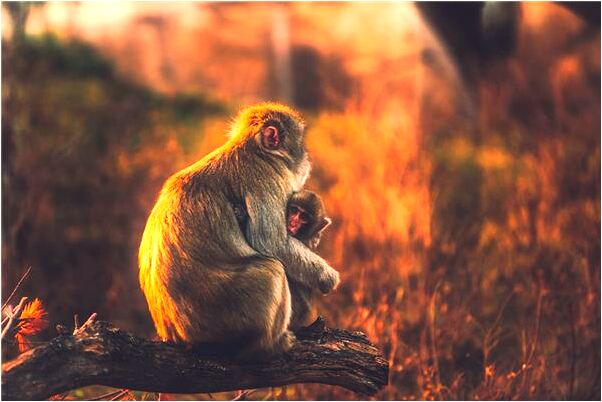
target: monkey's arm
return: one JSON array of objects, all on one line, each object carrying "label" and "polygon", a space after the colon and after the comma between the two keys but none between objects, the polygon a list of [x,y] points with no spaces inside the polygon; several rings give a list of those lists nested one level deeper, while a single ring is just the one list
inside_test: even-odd
[{"label": "monkey's arm", "polygon": [[259,197],[248,196],[245,201],[249,218],[246,230],[246,238],[251,247],[261,254],[279,259],[284,264],[288,276],[301,283],[311,288],[319,288],[323,293],[327,293],[339,284],[339,274],[322,258],[313,252],[300,241],[287,234],[285,206],[278,203],[277,197],[271,194],[266,194]]},{"label": "monkey's arm", "polygon": [[324,259],[316,254],[308,248],[300,241],[286,234],[288,242],[288,250],[284,249],[282,257],[278,257],[283,261],[287,274],[298,281],[313,288],[318,287],[322,293],[327,293],[336,287],[340,281],[338,272],[331,267]]}]

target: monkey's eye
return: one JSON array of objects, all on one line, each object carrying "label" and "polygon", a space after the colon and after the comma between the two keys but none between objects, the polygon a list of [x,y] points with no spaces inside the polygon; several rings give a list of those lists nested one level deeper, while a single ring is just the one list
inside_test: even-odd
[{"label": "monkey's eye", "polygon": [[310,218],[308,214],[304,212],[301,212],[300,214],[300,218],[302,222],[306,223],[310,222]]},{"label": "monkey's eye", "polygon": [[273,126],[266,126],[262,131],[262,141],[264,146],[268,149],[274,150],[279,148],[281,141],[279,133],[277,128]]},{"label": "monkey's eye", "polygon": [[289,213],[295,214],[295,213],[299,212],[299,209],[295,206],[290,206],[289,209]]}]

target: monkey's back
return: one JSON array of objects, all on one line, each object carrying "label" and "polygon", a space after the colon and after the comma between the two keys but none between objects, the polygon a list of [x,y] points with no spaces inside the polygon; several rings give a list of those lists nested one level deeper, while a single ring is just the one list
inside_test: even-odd
[{"label": "monkey's back", "polygon": [[237,261],[256,254],[245,242],[224,190],[226,182],[217,187],[211,169],[215,168],[209,160],[191,166],[175,174],[167,180],[149,216],[142,238],[139,251],[139,280],[147,301],[158,334],[163,340],[186,341],[199,341],[210,332],[208,328],[211,317],[203,312],[213,311],[224,297],[216,289],[226,289],[228,282],[232,281],[238,266]]}]

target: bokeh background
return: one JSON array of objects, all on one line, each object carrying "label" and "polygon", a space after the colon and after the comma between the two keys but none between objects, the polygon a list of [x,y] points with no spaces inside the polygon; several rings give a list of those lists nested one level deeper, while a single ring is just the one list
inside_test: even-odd
[{"label": "bokeh background", "polygon": [[[7,296],[27,267],[33,268],[18,294],[41,298],[52,324],[72,325],[74,313],[83,319],[92,312],[126,330],[151,338],[154,330],[137,282],[136,253],[145,221],[165,178],[224,142],[229,121],[240,107],[263,100],[279,100],[300,109],[309,122],[307,142],[315,169],[307,187],[321,193],[333,222],[318,251],[342,273],[341,289],[320,300],[319,310],[334,326],[361,329],[383,350],[390,362],[390,384],[376,399],[600,399],[600,3],[468,3],[462,4],[430,3],[48,3],[2,3],[2,293]],[[337,387],[298,385],[258,392],[251,398],[356,399],[354,395]],[[71,392],[70,398],[93,397],[99,388]],[[153,399],[156,395],[133,393],[126,397]],[[40,342],[54,336],[51,329],[37,337]],[[4,359],[18,353],[4,346]],[[233,397],[228,393],[211,396],[216,399]],[[209,394],[184,397],[210,399]]]}]

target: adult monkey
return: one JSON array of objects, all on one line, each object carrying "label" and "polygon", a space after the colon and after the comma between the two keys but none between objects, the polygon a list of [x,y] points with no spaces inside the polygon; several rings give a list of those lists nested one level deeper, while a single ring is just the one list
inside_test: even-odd
[{"label": "adult monkey", "polygon": [[[304,126],[299,114],[286,106],[268,103],[246,108],[236,118],[227,143],[197,162],[175,174],[167,180],[149,217],[143,234],[139,252],[139,278],[159,337],[164,340],[191,342],[224,342],[243,345],[243,355],[276,354],[288,350],[295,338],[288,329],[291,316],[291,300],[286,275],[312,289],[327,293],[339,284],[339,275],[327,262],[307,248],[303,243],[287,234],[285,212],[289,196],[301,189],[309,174],[310,168],[303,142]],[[244,205],[248,221],[243,235],[238,224],[233,205]]]}]

